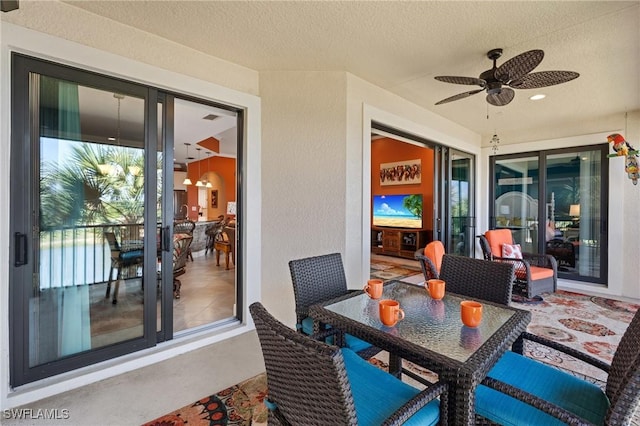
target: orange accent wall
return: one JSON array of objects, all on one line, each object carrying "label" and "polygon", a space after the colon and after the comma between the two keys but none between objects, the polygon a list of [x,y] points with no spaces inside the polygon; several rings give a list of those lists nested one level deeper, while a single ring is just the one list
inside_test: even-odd
[{"label": "orange accent wall", "polygon": [[188,218],[197,222],[198,218],[198,211],[192,211],[192,207],[198,205],[198,187],[194,186],[198,179],[210,171],[216,173],[221,176],[224,182],[224,189],[227,196],[226,201],[236,201],[236,158],[220,157],[216,156],[211,158],[193,162],[188,164],[187,177],[191,179],[193,185],[187,186],[187,198],[189,207]]},{"label": "orange accent wall", "polygon": [[196,143],[196,145],[198,145],[208,150],[218,153],[220,152],[219,144],[220,144],[219,140],[213,137],[209,137],[205,139]]},{"label": "orange accent wall", "polygon": [[[423,194],[423,229],[432,229],[433,223],[433,192],[434,150],[427,147],[414,145],[389,138],[383,138],[372,141],[371,150],[371,195],[404,194]],[[382,186],[380,182],[380,164],[421,159],[421,184],[392,185]]]}]

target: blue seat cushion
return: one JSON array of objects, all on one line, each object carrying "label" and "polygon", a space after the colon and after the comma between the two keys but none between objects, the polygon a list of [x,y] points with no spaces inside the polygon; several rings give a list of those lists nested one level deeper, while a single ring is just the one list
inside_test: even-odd
[{"label": "blue seat cushion", "polygon": [[[506,352],[490,371],[488,376],[506,383],[537,396],[545,400],[561,407],[594,424],[603,424],[609,405],[609,400],[602,390],[597,386],[557,369],[513,352]],[[476,412],[482,416],[503,425],[565,425],[561,421],[527,404],[485,386],[480,385],[476,393]]]},{"label": "blue seat cushion", "polygon": [[130,262],[139,261],[143,258],[144,254],[145,253],[141,250],[134,250],[130,251],[122,252],[119,255],[120,259],[124,262]]},{"label": "blue seat cushion", "polygon": [[[347,348],[342,348],[341,351],[344,359],[354,401],[359,426],[368,425],[377,426],[413,397],[420,393],[420,391],[362,359],[353,351]],[[424,426],[437,425],[439,418],[439,401],[436,399],[428,404],[411,417],[404,425]]]},{"label": "blue seat cushion", "polygon": [[[356,352],[359,352],[366,349],[370,348],[372,345],[367,342],[346,333],[345,340],[346,346]],[[302,320],[302,330],[305,334],[310,335],[313,333],[313,319],[309,317]],[[333,340],[327,339],[327,343],[332,343]]]}]

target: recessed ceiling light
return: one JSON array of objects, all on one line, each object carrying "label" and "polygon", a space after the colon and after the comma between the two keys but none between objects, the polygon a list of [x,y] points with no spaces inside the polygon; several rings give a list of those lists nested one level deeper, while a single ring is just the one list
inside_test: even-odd
[{"label": "recessed ceiling light", "polygon": [[108,137],[108,140],[110,141],[114,141],[117,139],[114,137]]},{"label": "recessed ceiling light", "polygon": [[542,94],[537,94],[532,96],[528,99],[533,100],[540,100],[546,97],[546,95]]}]

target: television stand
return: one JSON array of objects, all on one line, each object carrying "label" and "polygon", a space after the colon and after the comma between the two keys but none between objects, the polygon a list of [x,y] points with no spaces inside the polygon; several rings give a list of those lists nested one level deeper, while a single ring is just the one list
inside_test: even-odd
[{"label": "television stand", "polygon": [[401,228],[371,227],[371,249],[372,253],[381,254],[413,259],[415,255],[415,251],[425,246],[432,238],[432,231],[428,230]]}]

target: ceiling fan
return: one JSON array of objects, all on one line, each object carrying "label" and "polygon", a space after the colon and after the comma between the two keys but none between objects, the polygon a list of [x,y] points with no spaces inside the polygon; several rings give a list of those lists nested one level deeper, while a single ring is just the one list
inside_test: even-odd
[{"label": "ceiling fan", "polygon": [[518,55],[498,66],[496,64],[497,59],[502,56],[502,49],[498,48],[489,51],[486,56],[493,61],[492,69],[482,72],[478,78],[454,76],[435,76],[436,80],[448,83],[480,86],[481,88],[452,96],[435,103],[438,105],[465,98],[483,91],[487,91],[486,101],[490,104],[496,106],[503,106],[509,104],[513,99],[515,95],[514,89],[534,89],[564,83],[579,77],[578,73],[570,71],[546,71],[531,73],[542,61],[545,53],[541,50],[531,50]]}]

